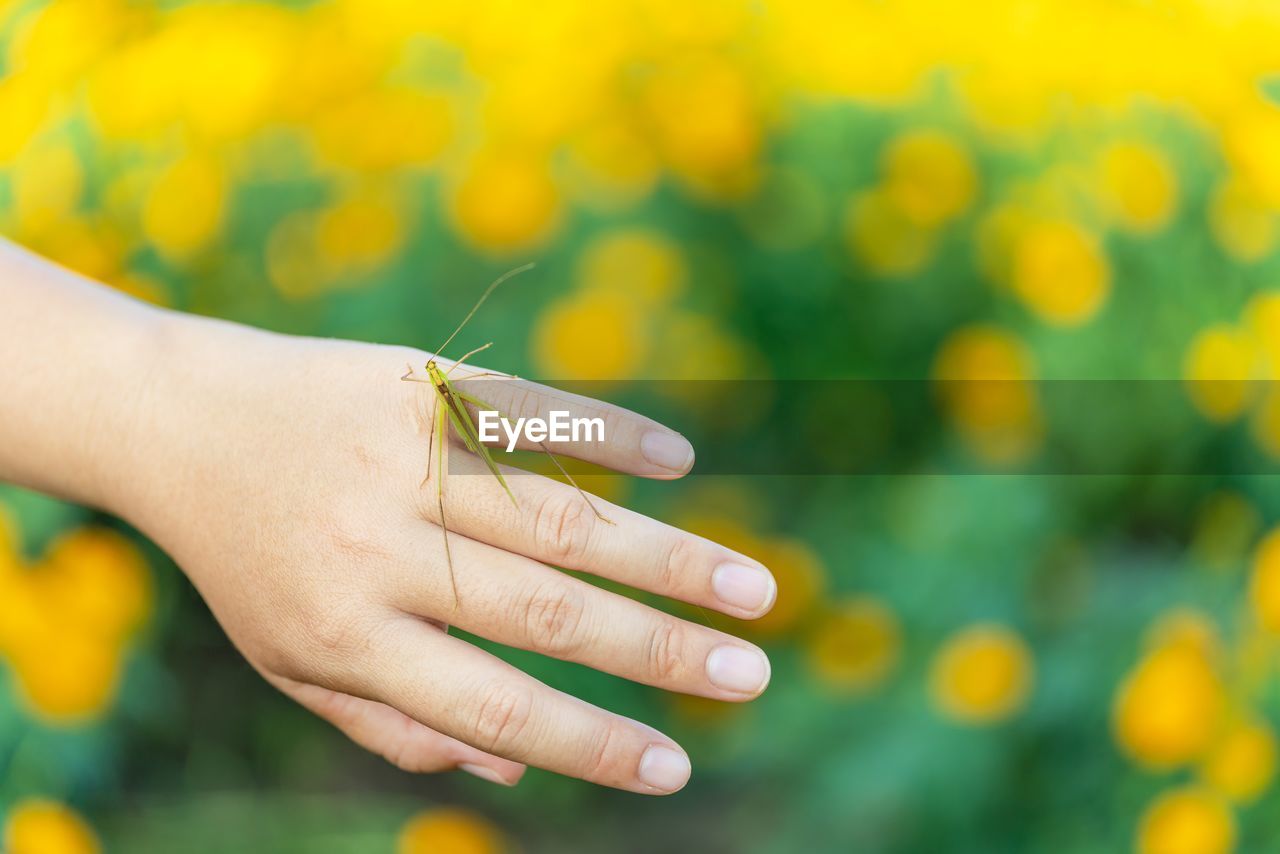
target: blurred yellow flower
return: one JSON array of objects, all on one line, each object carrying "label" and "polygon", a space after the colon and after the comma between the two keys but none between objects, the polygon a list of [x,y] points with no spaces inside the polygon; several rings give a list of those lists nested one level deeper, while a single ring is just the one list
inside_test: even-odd
[{"label": "blurred yellow flower", "polygon": [[686,263],[679,247],[664,234],[645,229],[633,228],[608,232],[592,241],[584,250],[578,261],[576,280],[581,287],[616,291],[632,297],[645,306],[669,302],[684,287],[687,277]]},{"label": "blurred yellow flower", "polygon": [[320,212],[317,217],[315,246],[326,268],[334,275],[367,273],[387,262],[400,247],[404,239],[405,225],[405,212],[392,194],[367,190],[353,193]]},{"label": "blurred yellow flower", "polygon": [[53,0],[33,10],[19,25],[5,57],[9,66],[39,79],[51,88],[74,79],[81,71],[112,46],[133,11],[123,0]]},{"label": "blurred yellow flower", "polygon": [[[594,78],[592,64],[593,48],[584,39],[574,52],[579,61],[577,74],[568,73],[562,58],[554,54],[532,61],[523,61],[503,69],[492,78],[497,84],[490,91],[483,105],[483,118],[487,134],[494,138],[541,146],[554,145],[568,136],[590,118],[605,93],[601,82]],[[611,41],[606,37],[596,39],[596,48]],[[604,46],[603,52],[613,54],[612,47]],[[573,17],[581,20],[588,16],[580,14]]]},{"label": "blurred yellow flower", "polygon": [[322,3],[309,4],[299,9],[288,71],[288,84],[276,93],[279,117],[285,122],[311,125],[310,118],[336,104],[343,104],[380,85],[402,54],[404,43],[413,30],[409,24],[387,20],[397,14],[412,16],[427,11],[428,6],[392,0],[386,2],[332,0]]},{"label": "blurred yellow flower", "polygon": [[60,618],[74,627],[74,631],[98,638],[109,646],[119,643],[135,631],[150,615],[153,598],[151,579],[144,557],[132,541],[108,529],[82,528],[63,535],[52,544],[43,560],[33,573],[32,582],[38,586],[40,596]]},{"label": "blurred yellow flower", "polygon": [[450,103],[444,96],[408,88],[398,87],[363,91],[350,100],[319,111],[314,121],[315,143],[320,156],[329,163],[363,172],[427,166],[439,155],[451,138],[453,123]]},{"label": "blurred yellow flower", "polygon": [[1148,806],[1139,823],[1136,844],[1138,854],[1227,854],[1235,848],[1236,832],[1234,816],[1222,799],[1209,791],[1197,786],[1189,786],[1162,793]]},{"label": "blurred yellow flower", "polygon": [[1036,138],[1051,125],[1052,106],[1046,96],[1048,88],[1045,81],[1037,78],[1038,65],[1033,52],[1048,45],[1021,42],[1018,46],[1012,40],[1002,48],[1007,57],[1005,67],[989,67],[963,75],[960,84],[965,103],[979,127],[991,137],[1016,143]]},{"label": "blurred yellow flower", "polygon": [[1034,367],[1031,355],[1023,343],[1010,333],[992,326],[969,326],[955,331],[944,341],[934,362],[934,380],[947,412],[967,444],[983,460],[998,465],[1009,465],[1023,460],[1037,448],[1042,434],[1042,422],[1034,386]]},{"label": "blurred yellow flower", "polygon": [[1112,143],[1101,153],[1099,165],[1099,181],[1104,205],[1121,227],[1138,234],[1153,234],[1165,226],[1175,210],[1178,190],[1176,176],[1167,159],[1159,150],[1145,143],[1134,141]]},{"label": "blurred yellow flower", "polygon": [[919,225],[898,208],[893,198],[882,188],[858,195],[851,200],[846,209],[844,232],[846,243],[854,258],[875,275],[885,277],[903,277],[919,272],[931,259],[934,251],[935,239],[933,230]]},{"label": "blurred yellow flower", "polygon": [[139,300],[163,307],[172,307],[172,300],[167,286],[162,282],[138,272],[127,271],[122,273],[109,276],[105,283],[117,290]]},{"label": "blurred yellow flower", "polygon": [[206,247],[217,235],[221,227],[227,205],[228,179],[222,166],[208,155],[192,152],[173,163],[158,176],[147,197],[142,212],[142,227],[144,235],[162,255],[179,261]]},{"label": "blurred yellow flower", "polygon": [[647,113],[659,148],[673,171],[696,190],[717,197],[738,197],[753,187],[755,158],[760,142],[760,123],[751,85],[741,69],[734,64],[729,56],[706,52],[697,52],[663,63],[649,81],[645,91]]},{"label": "blurred yellow flower", "polygon": [[30,76],[14,73],[0,78],[0,115],[4,116],[4,121],[0,123],[0,166],[7,165],[22,151],[45,122],[53,109],[45,91],[35,84]]},{"label": "blurred yellow flower", "polygon": [[931,130],[914,130],[903,134],[892,141],[883,154],[884,191],[892,200],[893,206],[915,225],[924,228],[934,228],[962,214],[971,204],[977,185],[977,177],[969,155],[957,140],[943,132]]},{"label": "blurred yellow flower", "polygon": [[67,140],[32,145],[17,159],[10,172],[12,198],[11,211],[20,234],[27,236],[45,232],[70,216],[79,205],[84,185],[83,169],[75,152]]},{"label": "blurred yellow flower", "polygon": [[1036,314],[1049,323],[1061,326],[1076,326],[1086,322],[1096,314],[1107,298],[1110,288],[1110,267],[1096,237],[1073,222],[1050,219],[1030,223],[1018,236],[1011,269],[1013,290]]},{"label": "blurred yellow flower", "polygon": [[99,133],[108,140],[150,142],[170,128],[177,128],[203,142],[240,142],[280,114],[281,96],[295,84],[294,46],[299,42],[299,15],[276,5],[257,3],[188,3],[159,15],[143,15],[141,6],[133,14],[145,18],[144,26],[131,28],[134,38],[118,39],[87,74],[88,113]]},{"label": "blurred yellow flower", "polygon": [[0,653],[12,667],[20,695],[37,715],[55,725],[71,725],[102,714],[114,699],[123,663],[125,643],[147,616],[151,607],[150,577],[142,557],[129,541],[109,530],[81,529],[62,536],[37,565],[0,581]]},{"label": "blurred yellow flower", "polygon": [[1223,685],[1210,659],[1211,652],[1198,643],[1169,640],[1150,651],[1126,677],[1117,692],[1112,711],[1113,731],[1120,746],[1136,763],[1155,770],[1168,769],[1197,759],[1208,749],[1221,721],[1225,699]]},{"label": "blurred yellow flower", "polygon": [[1226,253],[1238,261],[1249,263],[1258,261],[1270,254],[1276,245],[1277,233],[1277,216],[1251,188],[1238,178],[1233,178],[1221,184],[1215,191],[1210,202],[1209,223],[1214,237]]},{"label": "blurred yellow flower", "polygon": [[1201,766],[1201,776],[1206,783],[1220,793],[1235,802],[1248,803],[1260,796],[1271,783],[1275,776],[1277,756],[1276,736],[1270,725],[1265,720],[1254,718],[1236,719],[1217,740]]},{"label": "blurred yellow flower", "polygon": [[602,380],[625,379],[635,376],[642,371],[649,351],[649,342],[642,305],[626,295],[598,290],[578,292],[548,306],[538,318],[533,333],[532,344],[534,361],[543,376],[553,379]]},{"label": "blurred yellow flower", "polygon": [[153,164],[146,163],[117,170],[105,178],[96,198],[98,208],[104,217],[130,232],[132,238],[139,237],[139,219],[147,194],[154,182],[158,171]]},{"label": "blurred yellow flower", "polygon": [[1280,149],[1280,106],[1264,98],[1259,98],[1249,103],[1249,107],[1237,111],[1228,119],[1224,135],[1224,147],[1228,159],[1238,174],[1268,207],[1280,210],[1280,159],[1275,155]]},{"label": "blurred yellow flower", "polygon": [[[755,532],[764,523],[760,517],[761,502],[734,484],[713,482],[695,493],[690,506],[698,509],[680,513],[673,522],[679,527],[760,561],[774,575],[778,588],[775,605],[769,613],[759,619],[734,623],[733,631],[768,637],[778,637],[798,628],[817,606],[826,583],[826,570],[820,557],[805,542],[784,538],[766,539]],[[716,513],[705,512],[708,506],[717,507]]]},{"label": "blurred yellow flower", "polygon": [[1031,651],[1020,636],[1003,625],[980,623],[969,626],[948,638],[933,660],[929,677],[930,694],[937,709],[948,718],[969,725],[987,725],[1005,720],[1021,711],[1030,696],[1034,674],[1034,663]]},{"label": "blurred yellow flower", "polygon": [[[17,562],[19,556],[17,552],[20,543],[18,526],[7,506],[0,502],[0,570]],[[1,577],[4,572],[0,572]]]},{"label": "blurred yellow flower", "polygon": [[105,56],[93,69],[86,82],[86,111],[94,129],[106,142],[153,140],[178,118],[182,96],[179,79],[169,71],[182,61],[181,46],[158,31],[150,37],[130,42],[123,42]]},{"label": "blurred yellow flower", "polygon": [[646,4],[654,19],[648,24],[653,28],[654,36],[663,43],[682,46],[717,46],[729,43],[742,36],[751,22],[754,10],[752,6],[739,0],[709,0],[703,3],[691,4],[676,0],[650,0]]},{"label": "blurred yellow flower", "polygon": [[119,651],[101,638],[80,634],[65,625],[46,623],[40,633],[27,635],[7,653],[20,694],[35,714],[50,724],[62,726],[77,725],[100,715],[108,709],[116,696],[122,664]]},{"label": "blurred yellow flower", "polygon": [[648,140],[624,116],[602,120],[584,129],[569,140],[567,182],[584,204],[600,209],[611,210],[638,203],[651,192],[657,181],[660,169],[658,158]]},{"label": "blurred yellow flower", "polygon": [[[726,380],[744,377],[759,378],[763,360],[752,361],[744,343],[720,321],[710,316],[683,311],[669,311],[657,325],[657,343],[653,350],[653,376],[679,381],[664,388],[664,392],[684,399],[688,405],[704,412],[711,408],[720,407],[723,413],[724,401],[713,391],[728,391],[728,387],[713,388],[691,381],[708,380]],[[749,400],[741,400],[733,415],[738,425],[746,425],[759,416],[758,409],[768,401],[764,394],[756,394]]]},{"label": "blurred yellow flower", "polygon": [[1032,356],[1024,344],[1013,334],[994,326],[976,325],[957,329],[943,343],[935,360],[934,375],[937,380],[946,382],[976,381],[980,380],[1018,382],[1032,379],[1035,373]]},{"label": "blurred yellow flower", "polygon": [[318,213],[304,210],[292,213],[276,224],[268,234],[265,247],[265,261],[268,278],[277,291],[290,299],[302,299],[320,294],[330,287],[335,270],[321,255],[318,246]]},{"label": "blurred yellow flower", "polygon": [[178,115],[186,127],[199,135],[216,140],[239,140],[271,119],[282,90],[287,87],[298,26],[297,14],[278,6],[259,3],[188,3],[175,9],[158,35],[162,56],[169,58],[159,70],[167,79],[160,88],[170,87],[175,97]]},{"label": "blurred yellow flower", "polygon": [[546,161],[524,154],[490,152],[479,156],[472,162],[450,199],[450,211],[454,225],[460,235],[479,248],[495,252],[508,252],[529,247],[542,241],[551,233],[560,215],[559,191]]},{"label": "blurred yellow flower", "polygon": [[1255,357],[1259,363],[1254,366],[1254,375],[1267,380],[1280,380],[1280,292],[1269,290],[1254,295],[1249,301],[1242,314],[1242,326],[1255,350]]},{"label": "blurred yellow flower", "polygon": [[1191,343],[1185,360],[1183,372],[1192,402],[1210,420],[1221,423],[1233,420],[1241,415],[1251,402],[1257,387],[1251,382],[1258,359],[1252,337],[1227,324],[1216,324],[1201,331]]},{"label": "blurred yellow flower", "polygon": [[760,543],[753,551],[746,552],[761,561],[774,575],[778,589],[776,602],[772,610],[761,618],[742,624],[742,631],[759,636],[776,637],[796,630],[818,602],[826,583],[826,569],[820,557],[803,541],[787,539],[771,539]]},{"label": "blurred yellow flower", "polygon": [[476,813],[456,808],[435,808],[421,812],[409,820],[400,831],[396,849],[399,854],[497,854],[509,849],[499,830],[488,820]]},{"label": "blurred yellow flower", "polygon": [[1222,641],[1219,630],[1213,620],[1200,610],[1188,607],[1174,607],[1161,614],[1149,628],[1144,637],[1144,643],[1149,650],[1180,646],[1197,651],[1209,659],[1214,659],[1222,653]]},{"label": "blurred yellow flower", "polygon": [[[909,35],[912,20],[897,7],[863,3],[856,6],[827,0],[796,0],[768,5],[777,42],[771,45],[785,79],[818,95],[844,97],[880,104],[901,104],[912,96],[932,59],[920,40]],[[946,28],[936,18],[945,12],[940,7],[930,19],[929,31],[936,34]]]},{"label": "blurred yellow flower", "polygon": [[30,798],[18,802],[10,810],[5,820],[3,840],[5,854],[97,854],[102,848],[93,830],[80,815],[65,805],[51,800]]},{"label": "blurred yellow flower", "polygon": [[1273,529],[1260,543],[1254,557],[1249,595],[1254,614],[1262,627],[1273,633],[1280,633],[1280,529]]},{"label": "blurred yellow flower", "polygon": [[[350,53],[385,55],[394,60],[405,47],[407,42],[416,37],[437,35],[448,38],[457,37],[456,28],[469,18],[451,5],[414,3],[404,0],[331,0],[327,3],[306,7],[310,16],[324,19],[326,25],[342,28],[338,31],[344,38],[332,47]],[[516,25],[516,17],[504,17],[503,21],[509,21],[508,30]]]},{"label": "blurred yellow flower", "polygon": [[127,240],[110,220],[95,217],[91,219],[71,216],[62,219],[57,225],[32,241],[31,246],[42,255],[74,271],[99,281],[111,279],[120,273],[130,250]]},{"label": "blurred yellow flower", "polygon": [[862,692],[876,687],[892,670],[899,658],[902,644],[900,623],[892,611],[879,600],[863,596],[832,603],[826,607],[806,640],[805,651],[810,668],[824,685],[843,691]]}]

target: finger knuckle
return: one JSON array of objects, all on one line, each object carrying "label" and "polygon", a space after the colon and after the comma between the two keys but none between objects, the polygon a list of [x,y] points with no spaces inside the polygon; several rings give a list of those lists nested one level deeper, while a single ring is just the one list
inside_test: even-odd
[{"label": "finger knuckle", "polygon": [[679,623],[673,620],[660,620],[649,633],[646,649],[646,664],[651,675],[657,681],[670,680],[679,674],[684,666],[682,653],[684,646],[684,632]]},{"label": "finger knuckle", "polygon": [[492,682],[481,689],[474,726],[472,743],[481,750],[494,753],[506,753],[517,743],[528,728],[532,716],[533,700],[531,692],[523,686]]},{"label": "finger knuckle", "polygon": [[585,605],[583,595],[570,585],[558,582],[541,586],[523,601],[520,618],[525,628],[526,636],[531,647],[555,656],[564,656],[570,654],[578,647],[584,615]]},{"label": "finger knuckle", "polygon": [[553,493],[540,502],[534,520],[534,538],[540,551],[551,563],[577,565],[586,558],[590,546],[593,524],[593,517],[584,501],[577,495],[564,495]]},{"label": "finger knuckle", "polygon": [[403,718],[400,723],[398,732],[392,734],[390,742],[382,752],[383,756],[392,764],[401,770],[410,773],[425,773],[439,768],[443,762],[437,752],[424,750],[421,742],[416,736],[413,722],[407,718]]},{"label": "finger knuckle", "polygon": [[616,746],[619,740],[618,722],[609,720],[595,732],[589,749],[585,752],[584,777],[589,780],[606,780],[620,776],[619,771],[620,760]]},{"label": "finger knuckle", "polygon": [[676,536],[670,541],[658,566],[656,582],[662,590],[678,590],[685,586],[691,575],[690,569],[695,559],[696,541],[684,536]]},{"label": "finger knuckle", "polygon": [[257,667],[271,674],[302,682],[311,681],[314,675],[312,667],[303,653],[291,645],[272,643],[264,643],[248,653],[251,660]]},{"label": "finger knuckle", "polygon": [[322,516],[316,521],[326,540],[329,553],[345,563],[357,565],[388,560],[391,555],[375,529],[351,523],[349,519],[360,516],[358,512],[345,510]]},{"label": "finger knuckle", "polygon": [[315,614],[305,621],[303,632],[307,647],[321,662],[341,662],[348,661],[367,650],[371,640],[369,622],[358,608],[332,608],[320,614]]},{"label": "finger knuckle", "polygon": [[382,750],[383,757],[395,767],[408,773],[419,773],[425,769],[419,756],[411,750],[409,744],[403,741],[397,741]]},{"label": "finger knuckle", "polygon": [[531,388],[518,388],[512,392],[508,406],[508,412],[517,417],[531,417],[539,415],[541,410],[541,403],[540,396]]},{"label": "finger knuckle", "polygon": [[299,681],[326,685],[335,684],[345,677],[370,643],[370,625],[357,608],[343,608],[326,612],[310,609],[287,618],[276,625],[276,631],[260,637],[254,646],[253,661],[268,672]]}]

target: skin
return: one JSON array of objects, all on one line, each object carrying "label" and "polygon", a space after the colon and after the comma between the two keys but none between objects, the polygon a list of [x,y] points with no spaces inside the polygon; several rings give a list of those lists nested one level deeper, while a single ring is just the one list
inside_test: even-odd
[{"label": "skin", "polygon": [[[679,746],[656,730],[553,689],[446,631],[451,624],[499,643],[539,652],[665,689],[739,703],[757,696],[768,682],[768,662],[752,644],[608,592],[552,568],[571,568],[743,618],[759,617],[772,606],[777,587],[758,561],[599,499],[592,499],[612,524],[602,523],[570,486],[532,475],[508,477],[517,507],[475,457],[451,453],[445,503],[458,595],[451,589],[436,496],[436,466],[424,485],[435,395],[430,386],[399,381],[406,365],[425,366],[431,355],[409,348],[291,337],[145,306],[0,241],[0,479],[107,510],[128,521],[169,553],[202,595],[236,647],[271,684],[369,749],[410,772],[463,769],[493,782],[515,784],[528,764],[629,791],[664,795],[685,785],[689,762]],[[572,406],[574,414],[605,415],[609,442],[552,449],[633,475],[678,478],[693,462],[659,466],[644,455],[655,435],[679,451],[679,435],[633,413],[528,383],[476,378],[462,384],[517,418]],[[747,608],[723,600],[725,563],[756,573],[758,595]],[[760,660],[759,685],[742,663]],[[725,678],[726,662],[737,662],[736,681]],[[452,379],[484,370],[467,364]]]}]

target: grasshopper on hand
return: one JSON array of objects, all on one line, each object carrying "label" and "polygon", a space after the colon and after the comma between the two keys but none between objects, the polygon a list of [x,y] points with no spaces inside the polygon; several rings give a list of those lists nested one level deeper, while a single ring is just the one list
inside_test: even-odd
[{"label": "grasshopper on hand", "polygon": [[[514,276],[532,269],[535,264],[529,263],[506,273],[491,283],[459,325],[425,364],[426,378],[416,376],[411,364],[400,380],[431,385],[436,397],[434,423],[428,448],[427,472],[422,482],[424,488],[431,477],[432,455],[435,454],[437,502],[455,609],[460,603],[450,547],[444,500],[444,485],[447,474],[445,447],[448,424],[460,436],[466,449],[481,458],[516,508],[520,505],[489,448],[480,441],[476,426],[466,404],[488,411],[500,412],[496,407],[461,389],[450,379],[450,375],[469,358],[491,347],[492,341],[466,353],[446,370],[441,368],[436,359],[462,330],[497,287]],[[612,524],[597,508],[544,442],[540,442],[543,451],[601,521]],[[519,379],[512,375],[489,372],[468,375],[467,379],[491,376],[514,380]]]}]

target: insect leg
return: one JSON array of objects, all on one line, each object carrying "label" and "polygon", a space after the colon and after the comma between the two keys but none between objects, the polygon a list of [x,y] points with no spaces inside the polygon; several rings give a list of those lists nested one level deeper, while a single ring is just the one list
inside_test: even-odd
[{"label": "insect leg", "polygon": [[464,363],[468,359],[473,356],[488,349],[493,346],[493,342],[489,342],[465,354],[457,360],[453,364],[446,373],[446,377],[450,375],[452,371]]},{"label": "insect leg", "polygon": [[444,502],[444,483],[446,476],[444,453],[445,410],[443,401],[439,401],[436,420],[436,428],[433,435],[433,439],[436,449],[437,481],[437,501],[451,587],[454,599],[454,609],[458,607],[460,603],[450,545]]},{"label": "insect leg", "polygon": [[[439,408],[435,418],[435,424],[430,434],[427,459],[427,467],[426,472],[419,488],[425,487],[431,476],[432,466],[432,454],[441,430],[441,419],[439,413]],[[443,401],[437,400],[437,407],[443,406]]]},{"label": "insect leg", "polygon": [[539,442],[542,449],[560,472],[577,491],[599,520],[611,525],[616,524],[602,514],[590,498],[567,471],[555,455],[550,451],[545,442]]},{"label": "insect leg", "polygon": [[413,376],[414,370],[411,365],[407,365],[407,372],[401,377],[401,381],[424,383],[431,384],[431,380],[418,378]]}]

